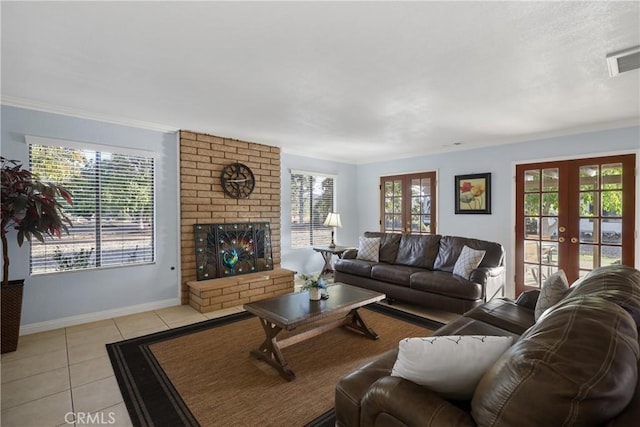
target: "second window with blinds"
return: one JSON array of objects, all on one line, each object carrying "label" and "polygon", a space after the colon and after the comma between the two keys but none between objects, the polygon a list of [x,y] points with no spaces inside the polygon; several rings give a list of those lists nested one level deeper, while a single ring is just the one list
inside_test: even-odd
[{"label": "second window with blinds", "polygon": [[330,244],[332,228],[323,225],[328,213],[334,211],[334,196],[335,180],[334,176],[302,171],[291,171],[291,247],[296,248],[305,248],[315,246],[325,246]]}]

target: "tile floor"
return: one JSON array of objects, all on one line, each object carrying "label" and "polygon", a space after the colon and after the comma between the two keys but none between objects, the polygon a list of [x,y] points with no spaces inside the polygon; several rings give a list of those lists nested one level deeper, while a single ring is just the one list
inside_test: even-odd
[{"label": "tile floor", "polygon": [[[204,314],[198,312],[189,306],[176,306],[168,308],[99,321],[20,337],[18,351],[4,354],[1,359],[1,426],[6,427],[32,427],[102,425],[118,427],[132,425],[116,381],[107,353],[105,344],[148,334],[242,311],[240,307]],[[74,413],[78,420],[74,423]]]},{"label": "tile floor", "polygon": [[[6,427],[41,427],[98,425],[131,426],[130,420],[105,348],[105,344],[148,334],[242,311],[241,306],[206,314],[201,314],[189,306],[176,306],[168,308],[99,321],[20,337],[19,346],[16,352],[4,354],[1,359],[1,426]],[[458,316],[454,314],[421,309],[395,302],[395,307],[447,323]]]}]

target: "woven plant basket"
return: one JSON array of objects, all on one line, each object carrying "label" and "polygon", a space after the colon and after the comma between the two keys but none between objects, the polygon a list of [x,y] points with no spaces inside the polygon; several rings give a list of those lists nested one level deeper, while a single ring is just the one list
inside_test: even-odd
[{"label": "woven plant basket", "polygon": [[15,351],[17,347],[19,335],[23,294],[24,280],[14,280],[9,282],[8,286],[1,286],[1,325],[1,353],[5,353]]}]

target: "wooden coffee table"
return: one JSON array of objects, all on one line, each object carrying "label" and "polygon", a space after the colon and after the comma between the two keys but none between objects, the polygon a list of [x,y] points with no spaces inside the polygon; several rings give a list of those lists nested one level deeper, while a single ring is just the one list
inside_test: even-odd
[{"label": "wooden coffee table", "polygon": [[[257,315],[267,337],[258,349],[250,351],[252,355],[270,364],[277,369],[284,378],[290,381],[295,379],[295,374],[288,366],[281,350],[289,346],[336,328],[343,326],[373,339],[378,339],[378,335],[373,331],[359,315],[358,308],[381,300],[385,298],[384,294],[345,284],[336,284],[328,288],[329,298],[325,300],[310,301],[308,291],[288,294],[243,305],[247,311]],[[301,328],[299,333],[280,340],[275,339],[282,330],[290,331]],[[335,319],[327,319],[343,313],[346,315]]]}]

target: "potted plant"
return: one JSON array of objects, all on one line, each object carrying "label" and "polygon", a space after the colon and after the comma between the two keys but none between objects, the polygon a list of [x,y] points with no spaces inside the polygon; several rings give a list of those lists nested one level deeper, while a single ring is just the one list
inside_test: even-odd
[{"label": "potted plant", "polygon": [[319,275],[315,277],[307,274],[300,274],[299,277],[305,281],[301,289],[309,291],[310,299],[313,300],[320,300],[322,296],[322,290],[327,288],[326,281]]},{"label": "potted plant", "polygon": [[20,322],[24,279],[9,281],[9,260],[7,235],[10,229],[16,230],[17,244],[22,247],[25,238],[29,241],[34,237],[43,242],[46,235],[60,237],[62,231],[68,232],[66,224],[72,225],[69,219],[64,213],[63,207],[58,200],[58,195],[72,205],[72,195],[60,185],[41,181],[38,177],[27,170],[23,169],[20,162],[13,160],[8,160],[0,155],[1,185],[1,236],[3,256],[3,275],[1,287],[1,353],[15,351],[18,341]]}]

